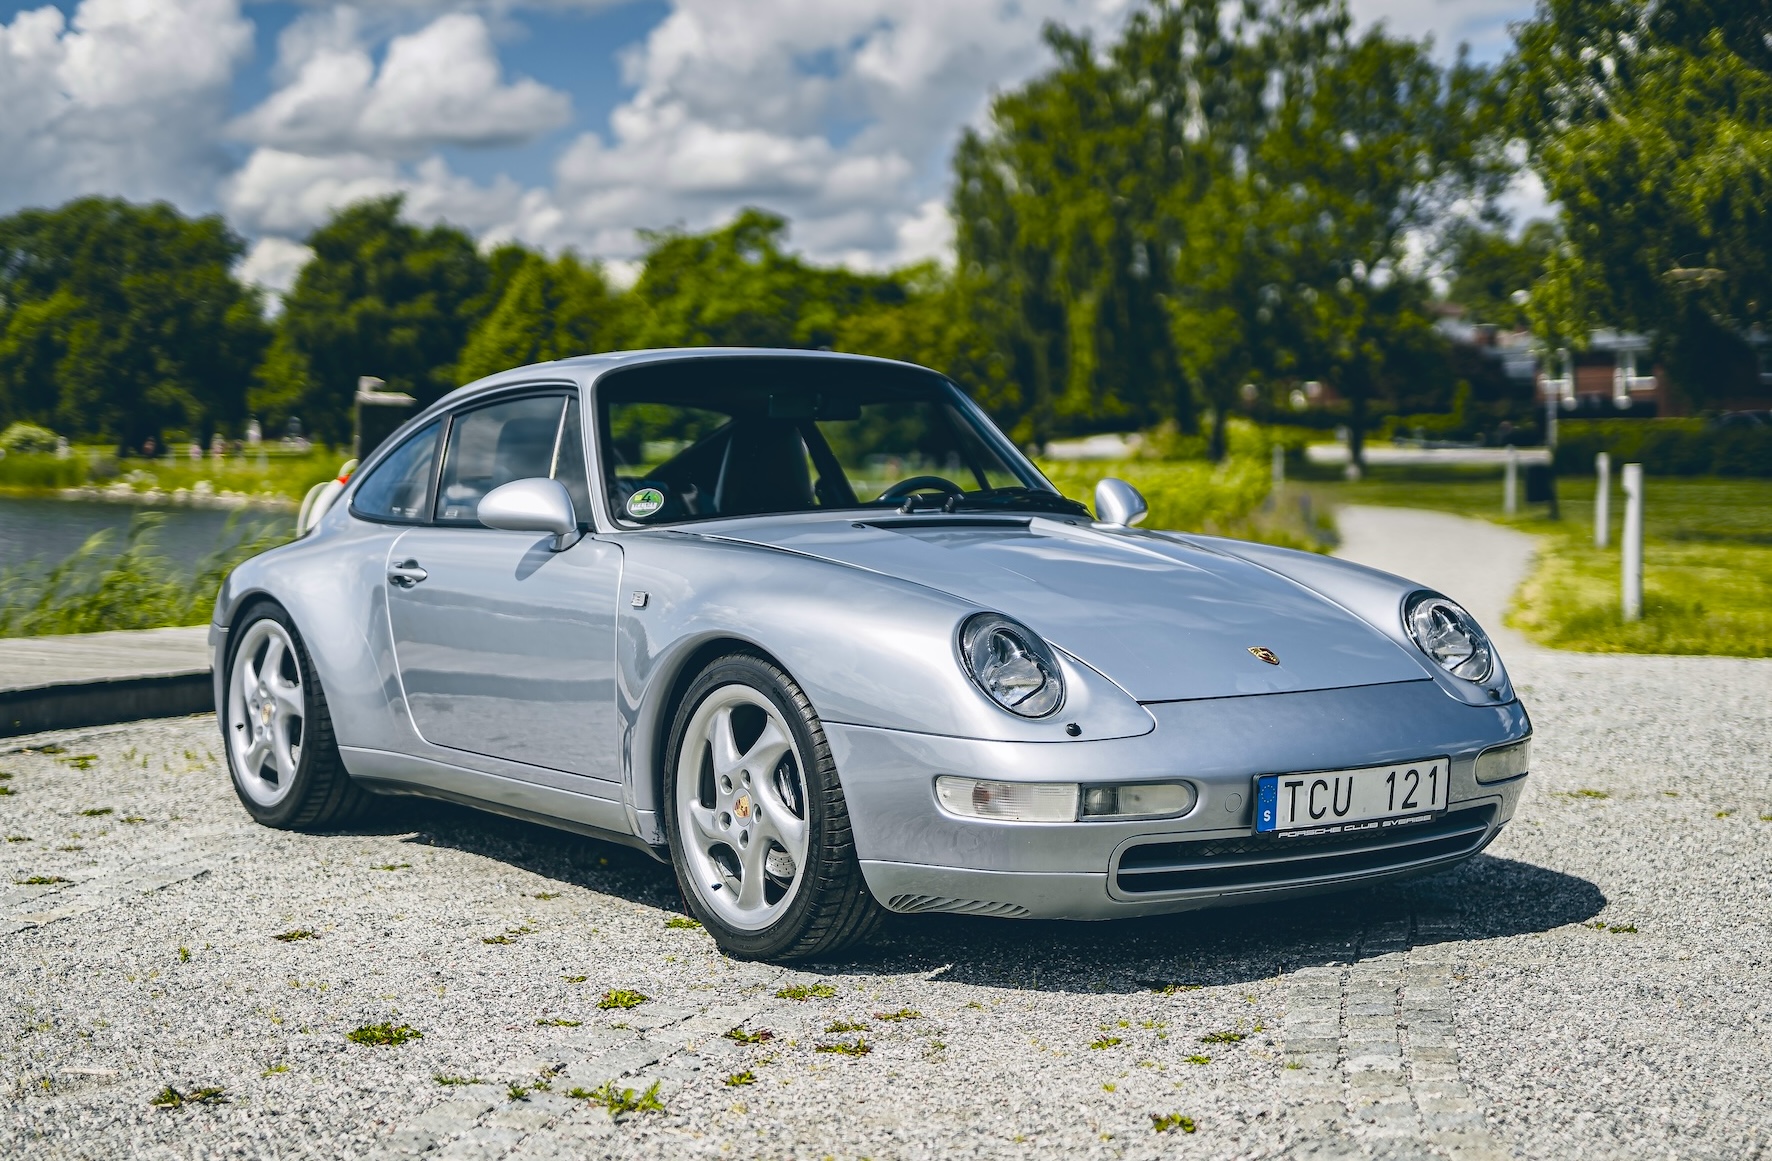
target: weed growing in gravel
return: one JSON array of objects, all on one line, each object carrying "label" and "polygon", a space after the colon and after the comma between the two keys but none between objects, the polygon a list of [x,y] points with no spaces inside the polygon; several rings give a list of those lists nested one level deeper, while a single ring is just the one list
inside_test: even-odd
[{"label": "weed growing in gravel", "polygon": [[902,1008],[894,1012],[873,1012],[873,1018],[887,1022],[899,1022],[918,1019],[922,1019],[922,1013],[916,1009]]},{"label": "weed growing in gravel", "polygon": [[486,1082],[477,1077],[467,1077],[455,1075],[435,1074],[432,1078],[433,1082],[439,1085],[448,1087],[481,1084]]},{"label": "weed growing in gravel", "polygon": [[814,1052],[826,1054],[839,1054],[854,1057],[859,1057],[871,1053],[872,1047],[861,1037],[852,1043],[839,1041],[815,1046]]},{"label": "weed growing in gravel", "polygon": [[391,872],[406,869],[410,869],[411,864],[407,863],[392,863],[388,864],[374,866],[372,869]]},{"label": "weed growing in gravel", "polygon": [[775,1035],[772,1031],[766,1029],[748,1030],[739,1027],[735,1027],[722,1034],[727,1038],[741,1044],[752,1045],[761,1044],[773,1039]]},{"label": "weed growing in gravel", "polygon": [[315,931],[308,929],[296,929],[273,935],[273,939],[284,942],[292,942],[320,938]]},{"label": "weed growing in gravel", "polygon": [[671,916],[665,920],[664,925],[667,929],[695,930],[702,928],[702,924],[695,919],[685,916]]},{"label": "weed growing in gravel", "polygon": [[588,1093],[579,1087],[572,1090],[567,1094],[575,1099],[585,1099],[603,1106],[614,1116],[630,1113],[647,1112],[666,1112],[665,1107],[659,1097],[660,1082],[655,1082],[642,1093],[637,1094],[633,1088],[615,1089],[615,1081],[606,1081],[601,1087]]},{"label": "weed growing in gravel", "polygon": [[82,816],[89,817],[100,817],[109,815],[114,813],[113,808],[93,808],[80,811]]},{"label": "weed growing in gravel", "polygon": [[577,984],[587,982],[589,977],[586,975],[578,975],[574,976],[563,976],[562,978],[565,982]]},{"label": "weed growing in gravel", "polygon": [[1194,1054],[1184,1058],[1186,1063],[1197,1065],[1206,1065],[1211,1063],[1211,1057],[1203,1054]]},{"label": "weed growing in gravel", "polygon": [[1151,991],[1156,994],[1169,995],[1200,990],[1201,984],[1168,983],[1151,987]]},{"label": "weed growing in gravel", "polygon": [[1090,1043],[1089,1048],[1096,1050],[1101,1050],[1114,1047],[1123,1042],[1120,1037],[1104,1036]]},{"label": "weed growing in gravel", "polygon": [[[10,835],[5,839],[9,843],[29,842],[33,841],[29,836],[17,835]],[[1766,818],[1765,821],[1772,821],[1772,818]]]},{"label": "weed growing in gravel", "polygon": [[1567,796],[1591,799],[1610,799],[1610,792],[1591,788],[1580,788],[1572,792]]},{"label": "weed growing in gravel", "polygon": [[1595,930],[1625,934],[1633,934],[1638,933],[1638,928],[1633,924],[1614,924],[1610,925],[1603,921],[1596,921],[1583,925]]},{"label": "weed growing in gravel", "polygon": [[189,962],[191,957],[189,948],[181,945],[178,949],[178,955],[180,962]]},{"label": "weed growing in gravel", "polygon": [[724,1084],[729,1087],[740,1087],[755,1084],[757,1077],[753,1071],[749,1069],[732,1074],[725,1078]]},{"label": "weed growing in gravel", "polygon": [[537,1019],[535,1025],[547,1027],[578,1027],[582,1025],[581,1021],[559,1018]]},{"label": "weed growing in gravel", "polygon": [[77,770],[84,771],[91,769],[98,760],[98,754],[81,754],[60,758],[59,761]]},{"label": "weed growing in gravel", "polygon": [[649,1001],[650,997],[638,991],[629,989],[612,989],[601,995],[597,1006],[602,1010],[631,1009]]},{"label": "weed growing in gravel", "polygon": [[507,1096],[510,1101],[526,1101],[530,1090],[524,1086],[514,1083],[507,1084]]},{"label": "weed growing in gravel", "polygon": [[141,816],[131,815],[123,818],[121,821],[127,824],[138,824],[148,821],[145,817]]},{"label": "weed growing in gravel", "polygon": [[273,1076],[290,1072],[291,1066],[287,1063],[277,1063],[266,1068],[261,1074],[262,1077],[268,1078]]},{"label": "weed growing in gravel", "polygon": [[1198,1042],[1206,1044],[1228,1044],[1242,1042],[1247,1037],[1244,1033],[1226,1030],[1212,1032],[1200,1037]]},{"label": "weed growing in gravel", "polygon": [[353,1043],[369,1046],[395,1046],[423,1037],[423,1033],[405,1024],[395,1026],[385,1022],[380,1024],[361,1026],[346,1034],[346,1038]]},{"label": "weed growing in gravel", "polygon": [[71,882],[67,878],[59,876],[34,875],[18,881],[19,885],[50,885]]},{"label": "weed growing in gravel", "polygon": [[824,1031],[828,1034],[841,1034],[853,1032],[863,1032],[871,1030],[868,1024],[838,1020],[828,1025]]},{"label": "weed growing in gravel", "polygon": [[544,892],[535,893],[532,897],[541,900],[546,901],[559,898],[561,894],[560,892]]},{"label": "weed growing in gravel", "polygon": [[835,998],[837,991],[835,987],[827,984],[817,984],[813,985],[793,985],[778,990],[775,995],[779,998],[802,1002],[811,999],[826,999]]},{"label": "weed growing in gravel", "polygon": [[202,1087],[184,1094],[169,1085],[149,1101],[151,1106],[159,1108],[176,1109],[188,1104],[219,1104],[226,1103],[230,1100],[222,1087]]},{"label": "weed growing in gravel", "polygon": [[1722,819],[1731,817],[1738,812],[1732,809],[1715,812],[1714,818]]},{"label": "weed growing in gravel", "polygon": [[518,937],[534,933],[534,928],[526,924],[515,928],[507,928],[505,932],[497,936],[482,937],[482,944],[505,945],[514,943]]},{"label": "weed growing in gravel", "polygon": [[17,793],[13,788],[4,785],[0,785],[0,796],[12,796]]},{"label": "weed growing in gravel", "polygon": [[1178,1129],[1182,1132],[1190,1134],[1195,1132],[1197,1127],[1192,1118],[1181,1114],[1172,1113],[1168,1114],[1149,1114],[1154,1132],[1168,1132]]},{"label": "weed growing in gravel", "polygon": [[[1772,822],[1772,813],[1763,813],[1759,815],[1759,821],[1766,822]],[[8,841],[16,841],[10,838],[9,837]]]}]

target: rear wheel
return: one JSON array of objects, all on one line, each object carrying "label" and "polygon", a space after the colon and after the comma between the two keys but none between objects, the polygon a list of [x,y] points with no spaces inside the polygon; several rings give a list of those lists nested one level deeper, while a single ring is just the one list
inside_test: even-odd
[{"label": "rear wheel", "polygon": [[803,692],[782,670],[762,658],[738,653],[715,661],[693,683],[678,709],[671,734],[666,773],[667,832],[678,880],[690,907],[726,952],[751,959],[797,959],[829,954],[870,934],[882,913],[865,886],[855,855],[847,808],[821,724]]},{"label": "rear wheel", "polygon": [[326,828],[349,820],[359,813],[369,796],[351,781],[339,755],[324,695],[311,660],[286,610],[267,602],[250,608],[231,630],[221,720],[231,778],[239,799],[258,823],[281,829]]}]

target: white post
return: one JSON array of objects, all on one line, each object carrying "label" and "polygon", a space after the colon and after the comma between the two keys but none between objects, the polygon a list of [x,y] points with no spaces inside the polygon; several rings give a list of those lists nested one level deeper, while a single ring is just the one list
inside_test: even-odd
[{"label": "white post", "polygon": [[1284,451],[1282,445],[1275,443],[1271,448],[1272,470],[1272,488],[1277,493],[1285,484]]},{"label": "white post", "polygon": [[1607,452],[1598,452],[1595,459],[1596,487],[1594,506],[1594,546],[1603,549],[1609,545],[1609,516],[1610,458]]},{"label": "white post", "polygon": [[1518,453],[1511,443],[1507,448],[1507,454],[1504,484],[1504,513],[1511,516],[1517,514],[1518,484]]},{"label": "white post", "polygon": [[1622,484],[1626,497],[1626,509],[1622,542],[1622,588],[1623,616],[1626,621],[1641,620],[1643,568],[1642,552],[1643,490],[1642,464],[1629,462],[1623,467]]}]

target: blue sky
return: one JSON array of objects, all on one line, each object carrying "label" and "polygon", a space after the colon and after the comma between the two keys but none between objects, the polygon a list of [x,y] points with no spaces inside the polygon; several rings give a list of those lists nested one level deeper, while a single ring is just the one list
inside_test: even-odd
[{"label": "blue sky", "polygon": [[[273,289],[288,282],[306,254],[299,240],[342,203],[401,190],[413,218],[454,221],[490,241],[511,238],[622,262],[637,253],[637,228],[708,227],[750,203],[787,213],[797,247],[818,258],[875,266],[945,253],[952,235],[944,210],[948,156],[960,128],[979,119],[991,92],[1018,83],[1048,62],[1038,31],[1047,19],[1111,32],[1134,0],[356,0],[58,0],[53,4],[0,0],[0,212],[89,193],[172,200],[190,211],[220,210],[255,244],[245,272]],[[1413,36],[1433,35],[1443,56],[1468,40],[1477,59],[1494,60],[1507,49],[1507,22],[1530,15],[1531,0],[1351,0],[1356,17]]]}]

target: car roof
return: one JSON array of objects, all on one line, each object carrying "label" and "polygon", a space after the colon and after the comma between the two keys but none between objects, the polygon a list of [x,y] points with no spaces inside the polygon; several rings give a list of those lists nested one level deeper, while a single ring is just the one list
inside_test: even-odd
[{"label": "car roof", "polygon": [[484,377],[448,393],[438,403],[450,406],[479,392],[541,379],[568,379],[587,385],[607,372],[632,366],[713,359],[752,358],[788,358],[902,367],[930,374],[929,369],[916,364],[857,354],[792,348],[730,347],[680,347],[636,350],[576,356],[514,368]]}]

